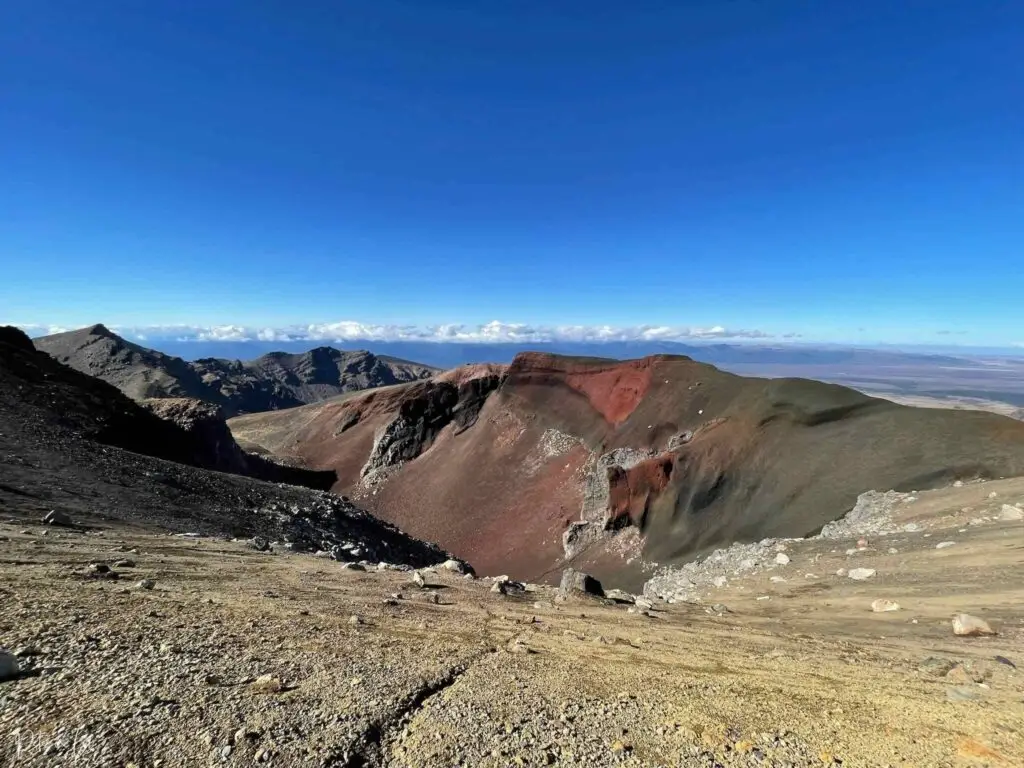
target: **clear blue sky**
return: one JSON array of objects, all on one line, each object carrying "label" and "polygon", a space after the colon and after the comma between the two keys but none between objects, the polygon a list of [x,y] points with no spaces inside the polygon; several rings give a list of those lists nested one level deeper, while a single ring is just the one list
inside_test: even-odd
[{"label": "clear blue sky", "polygon": [[1024,340],[1024,3],[977,0],[611,2],[370,0],[359,2],[5,0],[0,9],[0,320],[61,324],[237,324],[267,327],[346,320],[387,324],[518,322],[536,324],[709,326],[802,334],[804,339],[1006,344]]}]

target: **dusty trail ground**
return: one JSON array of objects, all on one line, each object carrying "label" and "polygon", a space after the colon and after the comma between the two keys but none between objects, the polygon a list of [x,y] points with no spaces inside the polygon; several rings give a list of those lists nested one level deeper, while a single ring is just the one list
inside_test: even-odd
[{"label": "dusty trail ground", "polygon": [[[655,605],[649,616],[590,598],[556,601],[554,591],[542,586],[518,596],[491,593],[491,582],[426,571],[427,589],[416,588],[403,571],[354,571],[307,555],[256,553],[238,542],[189,538],[87,520],[82,530],[52,529],[0,512],[0,646],[21,652],[29,675],[0,684],[0,766],[187,766],[198,765],[425,766],[620,765],[647,766],[1024,766],[1024,523],[994,520],[1002,504],[1024,500],[1024,480],[1008,480],[925,493],[900,510],[900,521],[918,522],[921,530],[869,541],[867,550],[847,556],[855,541],[808,541],[789,544],[790,565],[773,572],[787,582],[770,582],[768,574],[732,581],[697,605]],[[954,638],[949,616],[960,609],[983,617],[1000,631],[995,638]],[[108,563],[121,575],[117,581],[84,576],[91,562]],[[838,568],[873,567],[878,574],[863,583],[835,574]],[[894,598],[902,611],[871,613],[875,598]],[[152,591],[135,586],[144,577],[156,581]],[[113,564],[129,557],[135,567]]]}]

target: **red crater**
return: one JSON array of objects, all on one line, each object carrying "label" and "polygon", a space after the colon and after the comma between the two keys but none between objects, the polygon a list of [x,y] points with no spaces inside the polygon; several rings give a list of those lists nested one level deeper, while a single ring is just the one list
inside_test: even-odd
[{"label": "red crater", "polygon": [[616,426],[628,419],[647,393],[652,379],[652,367],[662,358],[655,356],[625,362],[584,358],[570,358],[538,353],[520,353],[510,367],[510,377],[533,383],[563,383],[586,397],[591,406],[611,425]]}]

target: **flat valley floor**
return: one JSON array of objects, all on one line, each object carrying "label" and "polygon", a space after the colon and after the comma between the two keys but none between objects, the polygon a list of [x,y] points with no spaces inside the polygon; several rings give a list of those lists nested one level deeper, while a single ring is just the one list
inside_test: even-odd
[{"label": "flat valley floor", "polygon": [[[407,572],[350,569],[308,555],[255,553],[241,542],[183,537],[89,519],[78,530],[52,528],[0,511],[0,646],[20,654],[26,673],[0,685],[0,766],[540,766],[1024,766],[1024,523],[998,520],[1001,504],[1024,501],[1024,480],[1005,480],[924,493],[898,513],[920,530],[869,540],[865,549],[846,554],[857,542],[810,540],[787,543],[789,565],[733,580],[696,604],[656,604],[647,616],[630,606],[581,597],[560,601],[548,586],[505,596],[491,591],[492,581],[426,570],[427,589],[413,585]],[[996,637],[955,638],[949,618],[960,610],[982,617],[1000,631]],[[876,569],[874,577],[859,583],[835,571],[857,567]],[[107,563],[120,576],[116,581],[89,575],[91,563]],[[870,603],[883,597],[899,602],[901,611],[873,613]]]}]

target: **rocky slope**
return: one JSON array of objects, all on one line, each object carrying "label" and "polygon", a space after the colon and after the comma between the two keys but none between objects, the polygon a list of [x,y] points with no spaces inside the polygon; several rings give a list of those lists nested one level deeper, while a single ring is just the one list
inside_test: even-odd
[{"label": "rocky slope", "polygon": [[[288,544],[291,548],[332,553],[338,559],[360,559],[367,555],[397,563],[425,564],[443,561],[448,555],[436,547],[414,539],[333,494],[282,483],[328,486],[335,474],[284,467],[240,452],[215,412],[185,401],[159,405],[163,419],[124,396],[113,386],[64,366],[45,353],[37,352],[28,338],[14,328],[0,328],[0,509],[39,519],[54,509],[86,527],[96,520],[119,520],[138,526],[157,526],[174,531],[263,538]],[[267,482],[211,469],[246,472],[275,482]]]},{"label": "rocky slope", "polygon": [[250,361],[226,360],[211,358],[190,362],[149,349],[123,339],[102,325],[95,325],[88,328],[34,339],[35,346],[75,369],[108,382],[133,399],[172,397],[196,398],[219,406],[229,415],[289,408],[325,399],[342,393],[427,378],[436,373],[436,369],[399,359],[377,356],[365,351],[342,351],[329,347],[320,347],[301,354],[271,353]]},{"label": "rocky slope", "polygon": [[[360,571],[303,555],[257,553],[239,542],[149,534],[110,522],[85,530],[55,529],[0,515],[0,650],[12,653],[21,673],[0,683],[0,765],[48,768],[83,766],[281,766],[395,768],[574,766],[649,768],[882,768],[895,766],[1001,768],[1024,765],[1024,561],[1020,547],[1022,522],[991,519],[1024,502],[1024,481],[1015,479],[922,493],[914,502],[900,501],[885,520],[898,534],[796,542],[771,550],[770,566],[729,574],[728,584],[702,587],[703,604],[661,602],[641,610],[629,600],[564,596],[541,584],[505,594],[493,592],[495,581],[467,579],[443,569],[422,570],[424,588],[394,569]],[[978,616],[999,634],[981,637],[955,636],[950,617],[962,611]],[[108,565],[120,579],[94,578],[92,564]],[[866,581],[848,577],[856,567],[875,571]],[[878,600],[899,610],[873,611]]]},{"label": "rocky slope", "polygon": [[[1024,472],[1024,423],[993,414],[908,408],[837,386],[807,380],[743,378],[682,357],[660,356],[625,362],[522,353],[506,371],[483,371],[472,388],[473,374],[453,376],[461,382],[455,393],[444,394],[435,382],[394,387],[283,412],[236,418],[229,423],[238,440],[317,469],[334,469],[340,478],[334,490],[353,496],[377,514],[418,535],[428,535],[472,562],[482,574],[507,572],[529,579],[551,578],[569,560],[613,583],[638,588],[656,565],[681,563],[731,542],[813,534],[852,508],[859,494],[873,488],[920,489],[969,478],[1009,476]],[[464,410],[474,416],[469,422],[449,417]]]}]

